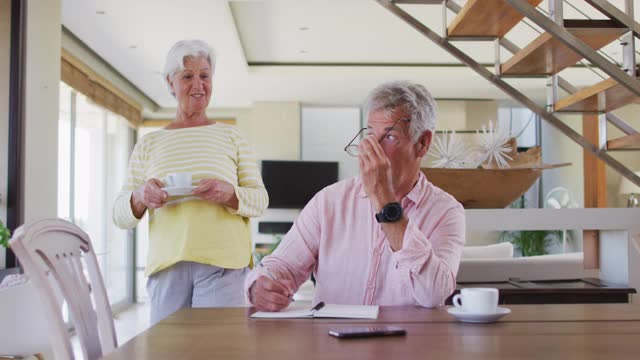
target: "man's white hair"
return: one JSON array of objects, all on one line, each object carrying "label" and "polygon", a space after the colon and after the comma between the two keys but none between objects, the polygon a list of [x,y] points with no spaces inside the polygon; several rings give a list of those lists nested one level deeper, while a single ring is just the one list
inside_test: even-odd
[{"label": "man's white hair", "polygon": [[372,90],[364,104],[364,113],[365,119],[368,119],[370,113],[380,110],[384,110],[388,116],[398,110],[404,110],[410,115],[410,135],[413,142],[417,142],[422,133],[427,130],[434,131],[436,124],[437,105],[431,94],[423,85],[407,81],[394,81],[383,83]]},{"label": "man's white hair", "polygon": [[167,54],[164,69],[162,75],[164,81],[172,95],[175,97],[173,90],[170,85],[169,79],[172,79],[175,73],[184,69],[184,62],[186,58],[193,58],[202,57],[207,59],[211,68],[211,76],[215,72],[216,58],[215,50],[205,42],[201,40],[193,39],[195,40],[180,40],[174,44]]}]

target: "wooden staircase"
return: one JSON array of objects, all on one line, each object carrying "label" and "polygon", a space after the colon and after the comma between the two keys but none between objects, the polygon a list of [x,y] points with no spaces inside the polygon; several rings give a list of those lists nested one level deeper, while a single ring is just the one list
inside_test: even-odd
[{"label": "wooden staircase", "polygon": [[[458,15],[447,28],[448,37],[452,38],[457,37],[503,37],[516,25],[525,17],[502,0],[471,0],[467,2]],[[543,0],[528,0],[528,3],[533,6],[538,6]]]},{"label": "wooden staircase", "polygon": [[[639,186],[640,178],[630,169],[611,156],[607,151],[620,150],[640,150],[640,132],[609,112],[631,103],[640,103],[640,82],[637,77],[633,45],[625,50],[625,65],[629,69],[626,73],[596,51],[624,36],[640,36],[640,25],[629,16],[602,0],[586,0],[611,19],[605,20],[579,19],[571,20],[562,18],[562,0],[549,0],[551,17],[547,17],[535,9],[543,0],[468,0],[462,8],[453,1],[417,0],[375,0],[380,4],[516,100],[553,125],[584,148]],[[556,116],[556,112],[598,113],[625,133],[622,137],[605,141],[601,144],[594,144],[568,126]],[[441,36],[399,7],[403,3],[441,4],[458,15],[447,26],[445,35]],[[584,89],[577,89],[557,75],[560,71],[577,64],[580,60],[586,60],[611,77]],[[496,47],[496,65],[493,73],[464,52],[452,44],[452,40],[493,40]],[[504,81],[505,77],[542,77],[548,77],[549,99],[546,106],[541,106]],[[519,48],[505,38],[509,31],[526,18],[533,22],[545,31],[523,49]],[[500,63],[499,51],[502,46],[514,54],[505,63]],[[558,86],[567,91],[571,95],[558,100]],[[606,122],[602,121],[601,129],[606,135]]]},{"label": "wooden staircase", "polygon": [[631,103],[640,101],[640,98],[613,79],[609,78],[589,87],[585,88],[565,98],[561,99],[555,103],[555,111],[560,112],[580,112],[607,113]]},{"label": "wooden staircase", "polygon": [[[582,60],[582,56],[568,47],[561,41],[548,33],[543,33],[527,46],[501,66],[501,75],[551,75],[556,74],[568,67],[573,65]],[[626,31],[617,24],[608,20],[597,21],[589,20],[564,20],[565,29],[594,49],[597,50],[619,38]]]}]

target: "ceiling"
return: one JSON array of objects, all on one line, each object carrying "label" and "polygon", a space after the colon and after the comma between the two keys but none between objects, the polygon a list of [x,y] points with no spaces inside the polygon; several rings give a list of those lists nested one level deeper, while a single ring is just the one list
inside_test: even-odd
[{"label": "ceiling", "polygon": [[[444,51],[372,0],[192,0],[181,2],[166,0],[62,0],[62,22],[64,26],[162,108],[173,108],[176,104],[160,77],[168,49],[178,40],[193,38],[203,39],[212,45],[219,55],[214,81],[212,107],[246,107],[257,101],[295,101],[316,105],[359,105],[370,89],[381,82],[396,79],[410,79],[424,84],[438,98],[507,99],[506,95]],[[436,5],[403,5],[402,7],[439,34],[443,24],[441,7]],[[490,42],[455,42],[481,63],[493,63],[494,49]],[[512,80],[510,82],[527,95],[540,99],[544,99],[545,79]],[[560,74],[578,87],[596,83],[600,79],[584,68],[571,68]],[[507,37],[522,48],[538,34],[525,25],[519,25]],[[600,14],[580,0],[571,0],[591,17],[602,18]],[[617,59],[621,59],[619,45],[613,44],[606,49]],[[565,4],[565,17],[582,18],[570,7]],[[621,7],[625,0],[618,0],[611,3]],[[501,57],[505,60],[511,55],[504,50]],[[640,1],[636,0],[636,14],[640,12]],[[448,22],[455,14],[448,12]]]}]

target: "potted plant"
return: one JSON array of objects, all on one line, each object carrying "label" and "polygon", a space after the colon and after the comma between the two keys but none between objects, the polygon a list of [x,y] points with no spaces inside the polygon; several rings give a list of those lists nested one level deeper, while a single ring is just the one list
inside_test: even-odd
[{"label": "potted plant", "polygon": [[512,243],[516,249],[520,251],[522,256],[538,256],[547,254],[547,247],[552,243],[558,241],[563,232],[559,230],[523,230],[519,231],[506,231],[501,234],[499,242],[508,241]]},{"label": "potted plant", "polygon": [[6,248],[10,247],[9,246],[8,242],[10,237],[10,232],[6,227],[2,221],[0,219],[0,246],[2,246]]},{"label": "potted plant", "polygon": [[[562,234],[562,230],[522,230],[518,231],[506,231],[502,232],[499,238],[498,242],[511,242],[514,246],[520,252],[523,257],[544,255],[547,254],[547,247],[555,242],[561,241]],[[514,201],[510,206],[512,208],[525,208],[525,199],[522,195],[518,200]]]}]

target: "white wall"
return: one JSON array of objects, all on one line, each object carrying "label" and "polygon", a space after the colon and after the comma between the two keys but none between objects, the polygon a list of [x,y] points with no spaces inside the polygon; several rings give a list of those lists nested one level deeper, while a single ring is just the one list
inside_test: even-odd
[{"label": "white wall", "polygon": [[[542,175],[541,194],[545,195],[555,187],[560,186],[569,189],[578,205],[583,208],[584,204],[583,158],[583,148],[547,122],[548,121],[542,120],[541,126],[542,138],[542,155],[543,163],[550,164],[572,162],[572,166],[549,170],[545,170]],[[577,132],[582,133],[582,115],[560,115],[559,118]]]},{"label": "white wall", "polygon": [[33,0],[26,2],[26,35],[25,94],[25,124],[24,188],[24,211],[23,218],[25,222],[44,217],[55,217],[57,213],[57,161],[58,149],[57,145],[60,71],[61,15],[60,0]]},{"label": "white wall", "polygon": [[[258,160],[299,160],[301,155],[301,138],[300,117],[301,110],[299,102],[256,102],[252,108],[220,109],[214,109],[207,114],[212,118],[235,118],[237,127],[254,149]],[[284,209],[267,209],[262,217],[250,219],[251,235],[254,243],[267,243],[273,241],[273,236],[258,233],[258,222],[263,221],[279,221],[293,222],[300,210]]]},{"label": "white wall", "polygon": [[[543,172],[543,195],[556,186],[562,186],[570,189],[579,205],[584,206],[583,149],[573,141],[554,128],[547,122],[543,120],[542,125],[543,152],[543,162],[548,163],[572,162],[572,166]],[[626,207],[626,195],[619,194],[619,189],[621,178],[620,174],[606,165],[607,191],[607,207]],[[636,129],[640,129],[640,105],[632,104],[613,112]],[[633,171],[640,171],[640,156],[637,151],[619,151],[608,153]],[[560,119],[582,135],[582,115],[561,115]],[[613,139],[624,135],[621,131],[609,124],[607,128],[607,139]]]},{"label": "white wall", "polygon": [[238,119],[238,125],[244,133],[247,138],[254,147],[259,159],[299,160],[301,154],[300,131],[300,104],[297,102],[256,102],[252,109],[250,118],[246,119],[250,123],[244,124],[241,122],[245,119]]},{"label": "white wall", "polygon": [[[621,194],[619,193],[621,177],[619,173],[607,166],[606,174],[607,182],[607,207],[626,207],[627,203],[628,195]],[[640,105],[636,104],[632,104],[615,111],[614,113],[636,129],[640,131]],[[619,151],[610,153],[614,158],[627,166],[634,171],[640,171],[640,152],[636,151]],[[624,135],[620,130],[609,124],[607,130],[609,139],[617,138]]]},{"label": "white wall", "polygon": [[[490,120],[495,124],[498,120],[498,101],[468,101],[464,102],[466,110],[466,118],[465,125],[467,130],[476,130],[481,129],[483,125],[487,127]],[[459,100],[457,103],[460,104]]]},{"label": "white wall", "polygon": [[359,107],[303,107],[302,112],[302,130],[301,135],[302,155],[301,159],[307,161],[339,161],[339,181],[357,175],[359,171],[357,158],[349,156],[343,149],[362,127]]},{"label": "white wall", "polygon": [[[542,131],[543,149],[542,154],[544,163],[552,163],[571,162],[572,166],[544,171],[542,177],[542,194],[546,194],[554,187],[561,186],[570,190],[580,207],[584,207],[584,179],[583,170],[584,166],[583,155],[583,148],[554,128],[547,122],[542,120]],[[626,196],[618,193],[621,176],[610,167],[606,165],[607,191],[607,207],[626,207]],[[614,112],[635,128],[640,130],[640,105],[629,105]],[[608,153],[615,158],[635,171],[640,170],[640,157],[637,152],[628,151]],[[582,134],[582,115],[561,115],[560,119],[573,128],[578,133]],[[582,247],[582,231],[570,231],[572,241],[569,245],[572,250],[581,251]],[[608,139],[612,139],[623,135],[619,130],[611,125],[608,125]]]},{"label": "white wall", "polygon": [[[245,129],[247,137],[255,149],[258,159],[263,160],[299,160],[301,156],[301,108],[299,102],[256,102],[251,111],[251,115],[246,124],[241,123],[242,119],[237,120],[241,131]],[[267,209],[262,217],[251,219],[251,232],[254,243],[274,241],[272,235],[258,234],[258,222],[263,221],[280,221],[293,222],[300,211],[292,209]]]},{"label": "white wall", "polygon": [[[579,207],[584,207],[584,183],[583,170],[584,166],[583,155],[583,148],[576,143],[543,119],[541,122],[541,127],[542,155],[543,163],[550,164],[569,162],[573,165],[565,167],[543,171],[541,178],[541,186],[540,190],[543,199],[554,187],[563,187],[569,190]],[[582,251],[582,231],[573,231],[573,229],[569,229],[568,235],[567,248],[571,251]],[[558,117],[575,131],[582,134],[582,115],[561,115]]]},{"label": "white wall", "polygon": [[449,131],[454,130],[464,130],[468,129],[466,122],[467,122],[467,114],[465,102],[461,101],[437,101],[438,109],[436,124],[436,130],[445,130]]},{"label": "white wall", "polygon": [[[4,74],[0,77],[0,220],[6,224],[6,212],[7,182],[8,176],[7,172],[8,164],[8,125],[9,103],[9,90],[10,80],[9,76],[10,64],[10,40],[11,0],[0,0],[0,74]],[[5,251],[2,247],[0,250],[0,268],[5,268]]]}]

